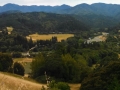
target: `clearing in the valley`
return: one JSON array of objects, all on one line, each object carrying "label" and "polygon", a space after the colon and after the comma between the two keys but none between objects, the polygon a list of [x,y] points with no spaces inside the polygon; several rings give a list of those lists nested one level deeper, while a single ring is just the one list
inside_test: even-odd
[{"label": "clearing in the valley", "polygon": [[53,37],[57,37],[57,38],[60,43],[61,40],[65,40],[70,37],[73,37],[75,35],[73,34],[45,34],[41,35],[37,34],[32,34],[28,36],[27,35],[27,39],[31,39],[29,38],[31,37],[33,41],[40,40],[49,40]]}]

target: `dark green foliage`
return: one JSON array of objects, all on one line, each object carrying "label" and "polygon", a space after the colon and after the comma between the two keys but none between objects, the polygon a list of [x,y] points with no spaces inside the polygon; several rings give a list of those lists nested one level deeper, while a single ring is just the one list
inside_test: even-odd
[{"label": "dark green foliage", "polygon": [[14,73],[20,75],[24,76],[25,69],[24,69],[23,65],[17,62],[15,62],[13,68]]},{"label": "dark green foliage", "polygon": [[56,83],[55,81],[51,81],[51,83],[49,85],[50,90],[70,90],[70,86],[66,83],[64,82],[60,82]]},{"label": "dark green foliage", "polygon": [[12,66],[13,62],[12,57],[10,54],[0,53],[0,71],[9,71],[9,70]]},{"label": "dark green foliage", "polygon": [[120,90],[120,81],[115,78],[114,78],[111,84],[109,85],[108,86],[108,90]]},{"label": "dark green foliage", "polygon": [[44,57],[41,53],[39,54],[38,54],[32,62],[31,66],[32,72],[32,76],[35,78],[41,75],[44,75],[45,69],[44,70],[45,66],[45,61]]},{"label": "dark green foliage", "polygon": [[12,55],[13,58],[18,58],[22,57],[22,54],[19,52],[13,52]]},{"label": "dark green foliage", "polygon": [[0,39],[1,37],[0,41],[1,45],[0,43],[0,51],[3,52],[12,52],[10,51],[17,52],[21,52],[29,50],[29,48],[33,47],[34,45],[34,43],[30,40],[29,42],[26,38],[26,37],[21,35],[15,34],[7,35],[9,34],[6,35],[2,33],[0,33]]},{"label": "dark green foliage", "polygon": [[23,35],[27,35],[38,32],[39,33],[55,33],[53,32],[57,33],[61,32],[68,33],[74,33],[80,31],[84,31],[88,30],[88,26],[87,28],[83,23],[68,15],[64,15],[49,13],[37,12],[34,12],[30,13],[18,13],[4,14],[0,15],[0,22],[3,22],[1,23],[0,24],[0,28],[3,28],[9,26],[11,26],[15,29],[12,31]]},{"label": "dark green foliage", "polygon": [[119,20],[118,20],[114,17],[109,16],[99,15],[93,13],[91,14],[82,15],[84,14],[74,15],[72,15],[72,16],[81,21],[84,23],[86,23],[89,27],[94,28],[101,28],[112,27],[118,24],[119,22]]},{"label": "dark green foliage", "polygon": [[[108,65],[103,67],[100,69],[99,69],[95,72],[94,72],[85,79],[83,80],[80,90],[110,90],[108,89],[113,90],[117,90],[119,89],[115,89],[115,88],[119,88],[117,84],[120,83],[119,80],[120,82],[120,73],[119,75],[120,71],[120,62],[116,61],[118,62],[112,62],[108,63]],[[110,87],[110,85],[113,85],[113,86]],[[117,81],[116,82],[115,79],[116,78]],[[114,87],[114,83],[115,84],[115,87]],[[115,81],[115,82],[115,83],[113,82]]]},{"label": "dark green foliage", "polygon": [[45,72],[47,72],[47,75],[50,76],[59,81],[75,82],[81,82],[85,76],[87,76],[90,71],[90,69],[87,65],[87,63],[83,57],[78,55],[77,57],[76,55],[76,60],[73,58],[72,58],[70,54],[66,54],[62,56],[58,55],[54,53],[50,54],[46,56],[47,55],[38,54],[33,61],[31,65],[32,72],[33,78],[36,78],[38,82],[39,81],[42,81],[40,80],[42,75],[43,78]]}]

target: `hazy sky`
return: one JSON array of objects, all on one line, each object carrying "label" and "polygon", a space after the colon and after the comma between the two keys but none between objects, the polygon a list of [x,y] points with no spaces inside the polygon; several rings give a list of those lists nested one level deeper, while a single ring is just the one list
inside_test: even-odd
[{"label": "hazy sky", "polygon": [[120,4],[120,0],[0,0],[0,6],[1,6],[7,3],[12,3],[22,5],[49,5],[53,6],[57,5],[66,4],[72,6],[74,6],[78,4],[85,3],[91,4],[94,3],[102,2],[103,3],[116,4]]}]

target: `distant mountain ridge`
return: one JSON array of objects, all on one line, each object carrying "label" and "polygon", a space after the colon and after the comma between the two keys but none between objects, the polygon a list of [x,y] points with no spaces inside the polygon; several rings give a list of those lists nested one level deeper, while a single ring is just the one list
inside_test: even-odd
[{"label": "distant mountain ridge", "polygon": [[72,8],[69,6],[64,4],[60,6],[43,6],[45,5],[41,6],[35,6],[37,5],[28,6],[24,5],[22,6],[15,4],[7,3],[9,4],[5,4],[5,5],[0,7],[0,12],[12,11],[13,10],[18,10],[22,12],[42,12],[40,11],[47,12],[54,12],[60,10]]},{"label": "distant mountain ridge", "polygon": [[120,5],[114,4],[97,3],[95,3],[90,5],[85,3],[76,5],[77,6],[72,7],[68,5],[62,4],[64,5],[58,6],[43,6],[45,5],[39,6],[33,5],[29,6],[25,5],[21,6],[16,4],[7,3],[9,4],[5,4],[4,6],[0,6],[0,12],[5,12],[11,10],[18,10],[22,12],[42,12],[40,11],[45,12],[50,12],[62,14],[74,14],[78,15],[83,14],[81,15],[91,14],[95,14],[100,15],[98,14],[108,16],[114,16],[118,14],[119,12],[120,14]]},{"label": "distant mountain ridge", "polygon": [[21,6],[16,4],[7,3],[9,4],[5,4],[4,6],[0,6],[0,14],[5,13],[18,13],[35,12],[45,12],[49,13],[64,14],[69,14],[73,17],[90,26],[93,28],[105,28],[114,26],[118,24],[119,22],[120,24],[120,5],[114,4],[97,3],[92,4],[90,5],[85,3],[76,5],[77,6],[72,7],[68,5],[62,4],[64,5],[58,6],[39,6],[33,5],[29,6],[25,5]]},{"label": "distant mountain ridge", "polygon": [[114,16],[119,13],[120,13],[120,5],[115,4],[111,4],[99,3],[95,3],[90,5],[88,4],[82,3],[84,4],[80,4],[66,10],[63,10],[62,13],[74,14],[78,15],[83,14],[81,15],[92,14],[102,15],[109,16]]}]

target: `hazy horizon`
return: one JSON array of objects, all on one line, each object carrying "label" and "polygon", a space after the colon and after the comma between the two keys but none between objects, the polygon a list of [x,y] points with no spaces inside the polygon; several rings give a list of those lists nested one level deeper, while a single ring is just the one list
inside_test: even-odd
[{"label": "hazy horizon", "polygon": [[8,3],[10,3],[20,5],[26,5],[31,6],[32,5],[43,6],[41,5],[48,6],[59,6],[65,4],[71,6],[75,6],[79,4],[85,3],[88,4],[99,3],[114,4],[120,4],[120,1],[111,0],[107,1],[109,0],[85,0],[87,1],[83,0],[16,0],[18,1],[14,0],[1,0],[0,2],[0,6],[2,6]]}]

